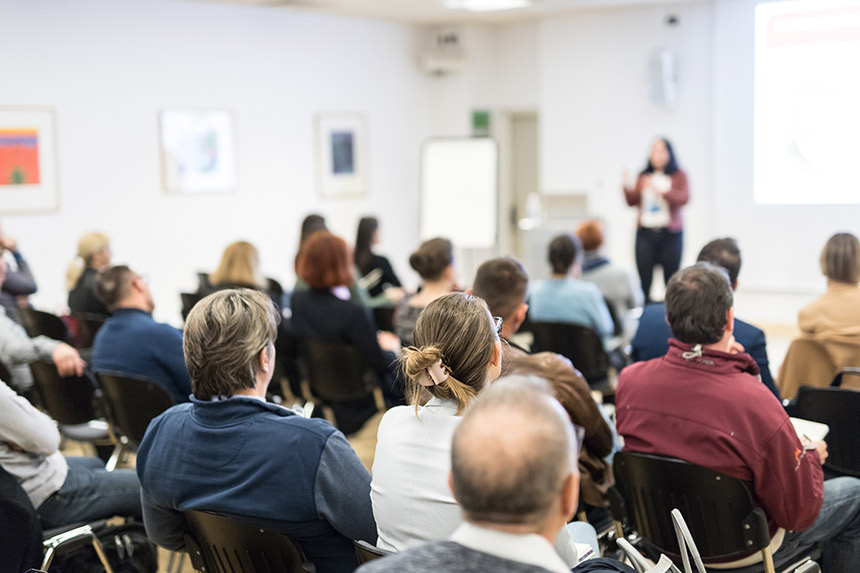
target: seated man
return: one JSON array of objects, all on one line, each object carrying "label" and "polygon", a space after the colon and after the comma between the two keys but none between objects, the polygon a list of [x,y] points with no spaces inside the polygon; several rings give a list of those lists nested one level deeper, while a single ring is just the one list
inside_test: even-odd
[{"label": "seated man", "polygon": [[570,569],[554,550],[553,541],[576,510],[579,478],[576,468],[577,441],[570,420],[561,405],[550,396],[547,384],[539,379],[514,376],[496,382],[468,409],[453,436],[449,485],[463,512],[464,521],[447,540],[432,542],[373,561],[358,570],[363,573],[401,572],[434,573],[445,571],[490,572],[505,571],[570,573]]},{"label": "seated man", "polygon": [[157,383],[169,393],[175,402],[187,402],[191,391],[190,379],[185,364],[182,346],[182,331],[169,325],[156,322],[153,318],[154,302],[146,281],[126,266],[114,266],[100,273],[94,286],[96,295],[112,314],[98,331],[93,344],[92,365],[95,372],[109,371],[135,377],[141,377]]},{"label": "seated man", "polygon": [[21,324],[21,320],[19,307],[23,300],[25,305],[28,296],[35,293],[37,289],[37,284],[27,262],[19,250],[16,240],[0,229],[0,250],[5,248],[14,263],[14,270],[7,265],[6,278],[0,290],[0,304],[5,310],[8,317],[17,323]]},{"label": "seated man", "polygon": [[825,442],[801,443],[780,402],[757,378],[758,368],[754,360],[735,344],[732,288],[725,270],[709,263],[701,263],[675,273],[668,285],[665,298],[668,320],[674,336],[664,357],[631,365],[621,372],[616,398],[618,432],[625,438],[625,450],[672,456],[748,481],[757,501],[769,518],[771,536],[780,528],[787,530],[777,556],[801,546],[822,542],[822,570],[831,573],[855,571],[860,560],[860,479],[844,477],[823,481],[822,463],[828,455]]},{"label": "seated man", "polygon": [[492,315],[503,318],[501,337],[508,344],[504,348],[502,363],[502,375],[513,374],[537,375],[552,382],[555,395],[568,413],[572,422],[585,430],[580,461],[583,500],[590,505],[600,507],[605,505],[604,493],[611,483],[609,467],[604,460],[613,450],[614,441],[612,429],[593,398],[588,384],[567,358],[554,353],[544,352],[531,355],[511,341],[511,337],[515,334],[525,319],[528,306],[525,302],[527,296],[528,276],[522,265],[512,257],[500,257],[485,262],[478,268],[474,282],[473,294],[486,302]]},{"label": "seated man", "polygon": [[219,291],[202,299],[190,312],[186,322],[184,349],[193,392],[192,403],[174,406],[151,423],[137,453],[137,470],[141,481],[144,521],[149,537],[158,544],[172,550],[182,550],[188,526],[182,512],[191,508],[244,519],[285,534],[298,543],[319,572],[351,572],[358,566],[351,540],[377,541],[370,499],[370,477],[342,433],[323,420],[303,418],[299,413],[265,401],[266,390],[272,378],[275,358],[274,343],[280,316],[267,294],[248,289]]},{"label": "seated man", "polygon": [[548,259],[552,268],[551,279],[535,281],[530,298],[530,319],[535,322],[558,322],[574,324],[588,327],[599,335],[606,345],[614,332],[614,325],[604,298],[597,286],[578,278],[581,272],[582,245],[577,235],[563,234],[553,239],[549,246]]},{"label": "seated man", "polygon": [[[37,360],[54,361],[61,376],[81,376],[85,364],[78,352],[69,345],[44,336],[30,338],[21,326],[6,315],[5,310],[0,306],[0,361],[9,369],[13,379],[9,381],[19,392],[26,393],[32,387],[33,381],[31,373],[27,365]],[[0,287],[5,282],[7,263],[0,257]],[[0,247],[0,255],[2,255],[2,247]]]},{"label": "seated man", "polygon": [[[668,340],[672,334],[666,319],[666,303],[655,303],[644,307],[637,331],[631,343],[631,356],[634,361],[648,360],[665,355],[669,346]],[[735,339],[758,364],[762,381],[777,398],[782,399],[770,372],[764,331],[739,319],[735,319],[734,334]],[[725,269],[729,276],[733,291],[737,289],[738,277],[741,265],[741,255],[736,242],[733,238],[714,239],[703,247],[697,258],[698,262],[709,262]]]},{"label": "seated man", "polygon": [[20,483],[36,510],[44,530],[77,523],[109,518],[115,515],[141,518],[140,488],[135,472],[129,469],[106,471],[102,462],[95,458],[65,458],[59,450],[60,438],[56,423],[0,380],[0,465]]}]

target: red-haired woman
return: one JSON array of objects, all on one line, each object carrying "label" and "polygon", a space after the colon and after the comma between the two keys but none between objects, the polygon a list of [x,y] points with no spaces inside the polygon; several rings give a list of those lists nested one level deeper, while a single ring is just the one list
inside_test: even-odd
[{"label": "red-haired woman", "polygon": [[[397,398],[391,392],[394,378],[391,367],[400,348],[399,338],[388,332],[377,333],[372,316],[363,304],[350,298],[349,287],[354,281],[352,257],[345,241],[326,230],[321,230],[310,236],[302,247],[297,259],[296,268],[299,277],[309,285],[310,289],[293,291],[292,300],[292,325],[295,336],[300,339],[306,338],[345,344],[356,348],[369,364],[379,375],[387,398]],[[402,397],[402,391],[396,393]]]}]

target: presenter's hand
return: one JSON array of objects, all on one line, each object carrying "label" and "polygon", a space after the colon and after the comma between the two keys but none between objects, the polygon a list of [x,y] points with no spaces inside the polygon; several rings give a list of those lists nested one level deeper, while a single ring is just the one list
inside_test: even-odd
[{"label": "presenter's hand", "polygon": [[65,343],[61,343],[57,345],[52,354],[53,361],[57,367],[59,374],[63,377],[78,376],[82,375],[85,362],[80,356],[77,350]]}]

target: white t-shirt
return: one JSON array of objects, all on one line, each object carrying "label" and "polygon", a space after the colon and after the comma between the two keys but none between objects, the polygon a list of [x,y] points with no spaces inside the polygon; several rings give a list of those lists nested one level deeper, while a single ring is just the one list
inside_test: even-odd
[{"label": "white t-shirt", "polygon": [[654,173],[650,175],[650,183],[642,191],[642,210],[640,220],[641,226],[647,228],[660,228],[668,226],[670,222],[670,214],[668,205],[662,195],[671,189],[671,179],[666,175],[662,173]]}]

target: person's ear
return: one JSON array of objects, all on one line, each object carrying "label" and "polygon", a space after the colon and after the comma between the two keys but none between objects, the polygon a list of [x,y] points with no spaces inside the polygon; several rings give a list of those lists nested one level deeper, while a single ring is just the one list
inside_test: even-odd
[{"label": "person's ear", "polygon": [[269,369],[269,351],[270,353],[269,345],[261,350],[258,356],[260,370],[265,373],[268,373]]},{"label": "person's ear", "polygon": [[734,332],[734,310],[732,306],[726,313],[726,332]]},{"label": "person's ear", "polygon": [[561,510],[566,522],[570,521],[573,517],[578,507],[578,503],[580,475],[571,473],[564,482],[561,493]]},{"label": "person's ear", "polygon": [[497,340],[494,345],[493,352],[491,358],[491,363],[494,367],[499,365],[500,363],[502,351],[501,350],[501,341]]},{"label": "person's ear", "polygon": [[453,472],[449,470],[448,475],[447,483],[450,490],[453,496],[459,505],[459,501],[457,498],[453,483]]},{"label": "person's ear", "polygon": [[514,320],[515,324],[520,325],[525,321],[529,305],[525,303],[521,303],[516,309],[514,315]]}]

